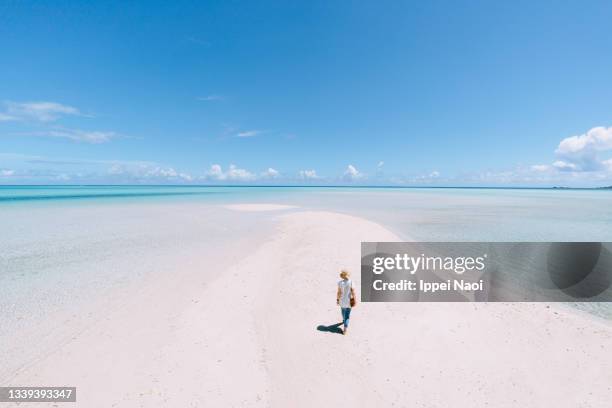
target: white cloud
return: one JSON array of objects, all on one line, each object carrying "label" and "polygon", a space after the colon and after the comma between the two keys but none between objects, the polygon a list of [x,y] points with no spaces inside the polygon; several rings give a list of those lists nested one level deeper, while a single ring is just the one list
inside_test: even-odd
[{"label": "white cloud", "polygon": [[155,177],[174,178],[178,176],[178,172],[174,169],[171,167],[165,168],[159,167],[155,167],[153,168],[148,170],[146,174],[148,176]]},{"label": "white cloud", "polygon": [[15,133],[12,135],[20,136],[43,137],[67,139],[71,141],[94,144],[99,144],[108,142],[112,139],[119,137],[117,133],[109,131],[88,131],[77,129],[71,129],[58,127],[53,129],[43,131],[31,132]]},{"label": "white cloud", "polygon": [[376,167],[376,172],[375,170],[376,177],[378,180],[382,180],[384,177],[384,172],[383,168],[385,163],[383,162],[385,161],[379,161]]},{"label": "white cloud", "polygon": [[59,129],[55,129],[44,132],[38,132],[33,134],[37,136],[44,136],[68,139],[73,141],[94,144],[99,144],[108,142],[112,139],[119,136],[114,132],[106,131],[86,131],[78,129],[71,129],[61,128]]},{"label": "white cloud", "polygon": [[299,173],[299,177],[302,179],[316,179],[320,178],[314,169],[309,169],[311,170],[300,170]]},{"label": "white cloud", "polygon": [[246,131],[239,132],[235,135],[238,137],[244,138],[253,137],[261,133],[261,131],[257,130],[250,130]]},{"label": "white cloud", "polygon": [[174,168],[170,167],[156,167],[149,170],[146,174],[147,177],[160,178],[169,180],[173,180],[180,179],[186,181],[192,181],[193,177],[187,173],[177,172]]},{"label": "white cloud", "polygon": [[8,101],[4,103],[6,109],[4,113],[0,114],[0,120],[31,120],[45,122],[55,121],[56,120],[63,116],[83,116],[77,108],[70,106],[54,102],[30,102],[20,103]]},{"label": "white cloud", "polygon": [[122,176],[128,179],[139,181],[149,181],[153,180],[164,181],[191,181],[194,179],[190,174],[176,171],[173,167],[166,167],[144,162],[138,162],[130,163],[128,162],[124,164],[118,163],[114,164],[107,169],[107,174],[114,176]]},{"label": "white cloud", "polygon": [[[426,183],[439,182],[440,175],[441,175],[439,171],[435,170],[427,174],[423,174],[412,177],[406,180],[404,180],[404,182],[408,181],[409,182],[423,184],[421,183]],[[396,178],[395,181],[402,180]]]},{"label": "white cloud", "polygon": [[221,181],[227,180],[228,181],[251,181],[256,179],[255,175],[244,169],[239,168],[231,163],[227,171],[223,171],[222,167],[218,164],[212,164],[209,170],[206,174],[206,178]]},{"label": "white cloud", "polygon": [[612,127],[594,127],[584,134],[566,138],[561,141],[556,151],[557,154],[564,155],[568,155],[579,153],[588,150],[597,151],[612,150]]},{"label": "white cloud", "polygon": [[349,164],[346,169],[343,175],[344,180],[351,181],[353,181],[364,177],[364,175],[356,169],[353,165]]},{"label": "white cloud", "polygon": [[[54,122],[65,116],[89,116],[82,113],[75,107],[61,104],[56,102],[20,102],[4,101],[5,111],[0,113],[0,122],[14,121],[29,122]],[[118,136],[113,132],[91,131],[76,129],[69,129],[59,126],[54,126],[45,130],[41,131],[20,134],[25,135],[47,137],[53,137],[67,139],[79,142],[95,144],[105,143]]]},{"label": "white cloud", "polygon": [[0,160],[4,165],[0,170],[0,182],[10,177],[17,178],[29,183],[48,182],[59,182],[69,180],[76,183],[95,183],[120,184],[124,183],[141,184],[187,183],[196,179],[191,174],[177,170],[176,168],[149,161],[111,160],[95,160],[60,157],[51,157],[24,155],[8,153],[0,153]]},{"label": "white cloud", "polygon": [[124,169],[121,165],[115,164],[114,164],[107,170],[108,174],[115,175],[119,175],[124,174],[125,170]]},{"label": "white cloud", "polygon": [[530,166],[530,169],[537,172],[544,172],[550,170],[550,166],[549,165],[541,164],[536,164],[538,165],[534,165]]},{"label": "white cloud", "polygon": [[576,164],[567,162],[565,161],[559,160],[552,163],[553,167],[562,171],[574,171],[578,170],[578,166]]},{"label": "white cloud", "polygon": [[[600,153],[612,149],[612,127],[594,127],[585,133],[565,138],[561,140],[555,152],[557,159],[551,165],[539,164],[528,166],[531,172],[538,173],[559,179],[564,173],[566,179],[570,177],[576,178],[577,173],[584,173],[593,179],[598,179],[610,177],[612,170],[612,159],[604,160],[600,158]],[[554,173],[558,173],[559,177],[554,176]]]},{"label": "white cloud", "polygon": [[224,174],[221,166],[217,164],[213,164],[212,166],[211,164],[210,170],[206,174],[212,178],[218,179],[222,179],[224,178]]},{"label": "white cloud", "polygon": [[84,159],[68,157],[54,157],[8,153],[0,153],[0,160],[5,161],[10,161],[18,163],[52,165],[73,165],[94,166],[98,165],[103,166],[127,166],[153,166],[158,165],[154,162],[148,161],[122,160],[100,160]]},{"label": "white cloud", "polygon": [[279,177],[280,173],[276,170],[272,168],[269,168],[260,175],[264,178],[275,178]]},{"label": "white cloud", "polygon": [[[5,111],[0,113],[0,122],[12,121],[29,122],[41,122],[45,123],[54,122],[65,116],[74,116],[91,117],[80,112],[77,108],[55,102],[25,102],[21,103],[9,101],[4,101]],[[51,137],[68,139],[74,141],[95,144],[105,143],[118,136],[115,132],[105,131],[89,131],[78,129],[71,129],[55,125],[41,131],[22,133],[20,135],[44,137]]]},{"label": "white cloud", "polygon": [[255,175],[244,169],[241,169],[236,166],[232,164],[229,167],[228,171],[226,173],[228,179],[231,180],[238,180],[243,181],[252,180],[256,178]]},{"label": "white cloud", "polygon": [[603,161],[599,157],[600,152],[612,150],[612,127],[595,127],[583,134],[569,137],[561,141],[555,152],[563,164],[552,165],[564,171],[585,171],[589,172],[602,170],[606,168]]}]

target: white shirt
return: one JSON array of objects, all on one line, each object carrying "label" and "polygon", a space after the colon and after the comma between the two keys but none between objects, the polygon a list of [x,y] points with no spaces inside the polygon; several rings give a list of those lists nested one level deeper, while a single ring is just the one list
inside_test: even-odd
[{"label": "white shirt", "polygon": [[340,307],[345,308],[351,308],[350,302],[352,283],[350,279],[345,280],[343,279],[338,282],[338,287],[341,293],[340,300]]}]

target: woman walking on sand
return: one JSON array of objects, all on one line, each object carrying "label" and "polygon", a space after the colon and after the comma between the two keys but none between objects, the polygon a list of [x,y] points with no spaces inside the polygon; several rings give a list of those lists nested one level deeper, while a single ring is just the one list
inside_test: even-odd
[{"label": "woman walking on sand", "polygon": [[346,335],[349,324],[349,321],[351,309],[356,303],[356,297],[352,282],[349,278],[351,273],[343,269],[340,274],[341,279],[338,283],[337,298],[337,303],[341,308],[344,329],[342,334]]}]

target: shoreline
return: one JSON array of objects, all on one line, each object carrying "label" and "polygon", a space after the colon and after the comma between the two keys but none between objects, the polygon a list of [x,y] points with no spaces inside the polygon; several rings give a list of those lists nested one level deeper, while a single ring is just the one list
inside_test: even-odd
[{"label": "shoreline", "polygon": [[[10,378],[11,385],[57,384],[76,385],[80,407],[180,406],[326,406],[349,403],[356,406],[424,404],[434,407],[446,407],[451,400],[456,407],[493,406],[539,407],[545,405],[574,408],[579,402],[594,407],[606,407],[611,383],[605,373],[612,373],[612,326],[597,325],[586,314],[539,303],[517,304],[366,303],[356,305],[348,337],[326,329],[340,320],[334,300],[338,269],[345,267],[352,271],[355,284],[359,289],[360,240],[399,241],[391,231],[366,219],[339,213],[275,207],[254,207],[250,204],[231,211],[260,218],[263,213],[272,215],[273,228],[257,239],[258,244],[230,248],[218,257],[232,259],[214,275],[204,275],[201,266],[211,264],[206,255],[192,252],[192,258],[174,270],[150,275],[142,286],[126,287],[125,293],[110,292],[106,301],[116,307],[99,311],[89,321],[87,327]],[[473,390],[460,387],[471,383]]]}]

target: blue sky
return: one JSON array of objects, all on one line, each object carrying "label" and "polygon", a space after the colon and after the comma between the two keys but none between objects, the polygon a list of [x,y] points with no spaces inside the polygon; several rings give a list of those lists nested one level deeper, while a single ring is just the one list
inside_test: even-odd
[{"label": "blue sky", "polygon": [[237,2],[227,1],[211,2],[51,2],[11,1],[0,4],[0,184],[62,183],[381,184],[416,185],[562,185],[595,186],[612,184],[612,2],[492,2],[488,1],[408,2]]}]

